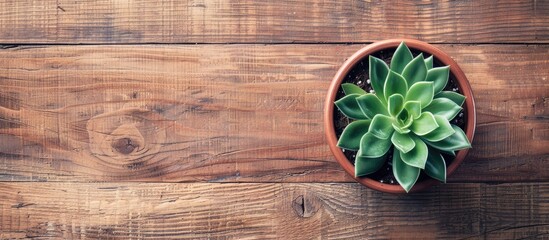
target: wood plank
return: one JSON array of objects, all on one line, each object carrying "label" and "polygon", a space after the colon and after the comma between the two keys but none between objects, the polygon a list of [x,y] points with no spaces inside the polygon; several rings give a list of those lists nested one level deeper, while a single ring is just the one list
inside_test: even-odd
[{"label": "wood plank", "polygon": [[[203,181],[220,182],[337,182],[352,181],[334,160],[325,142],[322,124],[323,100],[332,77],[344,60],[363,45],[220,45],[176,46],[171,45],[115,46],[29,46],[0,50],[0,181],[142,181],[187,182]],[[549,181],[549,153],[549,103],[548,45],[497,45],[439,45],[454,57],[470,79],[477,100],[478,128],[470,156],[449,181],[454,182],[486,182]]]},{"label": "wood plank", "polygon": [[307,42],[360,43],[398,37],[415,38],[430,42],[445,43],[549,43],[549,2],[532,0],[524,1],[505,0],[475,1],[392,1],[388,2],[370,1],[297,1],[293,0],[271,1],[240,1],[236,2],[219,0],[180,1],[176,0],[157,1],[153,0],[119,1],[111,0],[89,1],[55,0],[38,1],[0,1],[0,43],[6,44],[37,43],[242,43],[286,43]]},{"label": "wood plank", "polygon": [[456,239],[460,238],[477,239],[502,239],[541,238],[549,236],[549,185],[535,183],[494,185],[480,184],[449,184],[423,193],[401,196],[384,194],[367,189],[355,183],[330,184],[258,183],[243,184],[197,183],[190,184],[138,183],[123,184],[91,183],[0,183],[0,238],[92,238],[211,239],[385,239]]}]

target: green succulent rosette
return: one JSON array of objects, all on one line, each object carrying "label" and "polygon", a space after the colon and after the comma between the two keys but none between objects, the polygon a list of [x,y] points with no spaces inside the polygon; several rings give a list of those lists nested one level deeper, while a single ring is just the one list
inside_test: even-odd
[{"label": "green succulent rosette", "polygon": [[422,170],[432,178],[446,182],[446,162],[442,154],[455,155],[455,151],[471,147],[469,140],[461,128],[450,123],[462,109],[466,97],[453,91],[443,91],[449,79],[450,66],[433,67],[433,57],[424,58],[422,53],[415,57],[403,41],[395,51],[389,66],[382,60],[373,56],[369,56],[369,75],[373,90],[370,94],[356,85],[348,83],[340,85],[346,95],[334,103],[338,109],[347,117],[353,120],[343,131],[337,143],[340,148],[357,151],[355,162],[355,176],[364,176],[378,171],[385,163],[391,146],[393,146],[392,165],[393,173],[398,183],[408,192],[416,182]]}]

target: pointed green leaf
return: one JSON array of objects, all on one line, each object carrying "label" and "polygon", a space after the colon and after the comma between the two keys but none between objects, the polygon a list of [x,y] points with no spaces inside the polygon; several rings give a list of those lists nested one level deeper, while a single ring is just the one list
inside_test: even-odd
[{"label": "pointed green leaf", "polygon": [[425,173],[431,177],[440,181],[446,183],[446,164],[444,159],[441,154],[435,151],[429,151],[426,164],[425,167]]},{"label": "pointed green leaf", "polygon": [[422,110],[425,112],[430,112],[434,114],[434,115],[438,115],[443,117],[450,121],[451,120],[463,109],[453,101],[446,98],[435,98],[429,105]]},{"label": "pointed green leaf", "polygon": [[455,133],[449,137],[446,138],[440,141],[434,142],[433,142],[426,140],[425,143],[434,148],[447,152],[451,151],[455,151],[467,148],[471,148],[471,145],[467,137],[461,128],[458,127],[454,125],[452,125],[452,127],[455,131]]},{"label": "pointed green leaf", "polygon": [[462,106],[465,101],[466,97],[465,96],[455,92],[449,91],[443,91],[435,95],[435,98],[447,98],[451,100],[457,104],[458,106]]},{"label": "pointed green leaf", "polygon": [[337,146],[341,148],[352,150],[358,150],[360,146],[360,141],[363,135],[367,133],[370,125],[371,120],[356,120],[347,125],[343,131],[338,141]]},{"label": "pointed green leaf", "polygon": [[374,57],[370,55],[369,58],[369,73],[371,84],[377,96],[385,102],[385,98],[383,94],[383,87],[389,71],[389,68],[386,63],[382,60],[378,58]]},{"label": "pointed green leaf", "polygon": [[410,127],[410,130],[416,134],[416,135],[421,136],[425,135],[433,131],[437,128],[439,127],[435,118],[433,114],[429,112],[423,112],[420,116],[420,117],[414,120]]},{"label": "pointed green leaf", "polygon": [[386,139],[389,138],[394,131],[394,129],[392,126],[392,118],[384,115],[378,114],[373,118],[371,123],[369,127],[369,132],[378,138],[382,139]]},{"label": "pointed green leaf", "polygon": [[377,96],[373,94],[369,93],[367,93],[356,98],[359,107],[362,111],[364,115],[371,119],[377,114],[389,115],[387,109]]},{"label": "pointed green leaf", "polygon": [[365,93],[367,92],[358,86],[354,84],[350,83],[343,83],[345,84],[341,84],[341,86],[343,90],[346,95],[353,94],[367,94]]},{"label": "pointed green leaf", "polygon": [[429,56],[431,57],[425,58],[424,62],[425,60],[425,64],[428,71],[429,70],[433,68],[433,56]]},{"label": "pointed green leaf", "polygon": [[406,109],[409,116],[415,119],[419,117],[421,113],[421,105],[419,101],[409,101],[404,104],[404,109]]},{"label": "pointed green leaf", "polygon": [[[409,128],[412,124],[414,119],[411,117],[407,111],[408,110],[403,110],[399,115],[397,121],[400,121],[400,126],[403,128]],[[402,118],[403,115],[406,115],[406,118]]]},{"label": "pointed green leaf", "polygon": [[450,66],[446,66],[442,67],[439,67],[428,70],[426,78],[426,80],[424,81],[433,82],[434,93],[436,94],[442,91],[445,87],[448,81],[450,69]]},{"label": "pointed green leaf", "polygon": [[400,157],[400,153],[395,147],[393,154],[392,164],[393,168],[393,174],[399,184],[403,187],[406,192],[409,192],[419,177],[420,173],[420,168],[413,167],[405,163]]},{"label": "pointed green leaf", "polygon": [[436,128],[436,129],[429,133],[423,136],[422,137],[427,140],[433,142],[439,141],[444,139],[454,134],[455,130],[451,127],[451,125],[447,119],[443,117],[438,115],[434,115],[434,117],[439,127]]},{"label": "pointed green leaf", "polygon": [[335,102],[336,107],[346,116],[353,119],[367,119],[366,115],[364,115],[364,114],[359,106],[357,101],[357,97],[362,96],[359,94],[350,94],[340,99]]},{"label": "pointed green leaf", "polygon": [[370,158],[362,156],[358,154],[357,155],[355,159],[355,177],[358,177],[363,176],[377,172],[380,168],[384,165],[386,156],[384,155],[380,157],[374,158]]},{"label": "pointed green leaf", "polygon": [[361,141],[360,150],[362,154],[362,156],[372,158],[380,157],[384,155],[389,149],[391,145],[391,141],[388,139],[381,139],[376,137],[372,134],[371,133],[367,133],[362,137]]},{"label": "pointed green leaf", "polygon": [[401,74],[407,64],[413,59],[413,56],[411,52],[404,42],[401,42],[400,44],[393,55],[390,65],[391,70],[395,72]]},{"label": "pointed green leaf", "polygon": [[395,95],[391,95],[388,100],[388,110],[391,115],[392,116],[396,116],[401,112],[403,108],[404,100],[403,96],[399,94],[393,94]]},{"label": "pointed green leaf", "polygon": [[410,134],[403,134],[396,132],[391,136],[391,141],[396,148],[401,152],[406,153],[412,150],[415,146],[415,141],[408,135]]},{"label": "pointed green leaf", "polygon": [[429,105],[433,99],[434,93],[433,87],[433,83],[431,82],[419,82],[414,84],[413,84],[408,91],[405,102],[412,101],[419,101],[421,105],[421,109]]},{"label": "pointed green leaf", "polygon": [[392,123],[392,125],[396,132],[400,133],[401,134],[406,134],[410,133],[410,130],[407,128],[405,128],[394,123]]},{"label": "pointed green leaf", "polygon": [[403,109],[399,114],[399,115],[394,118],[394,123],[397,125],[393,125],[403,130],[406,130],[404,131],[398,131],[401,133],[405,133],[409,132],[409,128],[413,122],[413,118],[411,117],[406,109]]},{"label": "pointed green leaf", "polygon": [[427,160],[428,150],[427,145],[419,138],[412,135],[410,135],[412,139],[413,139],[415,143],[415,147],[413,149],[406,153],[400,152],[400,156],[402,160],[403,161],[407,164],[411,166],[419,168],[424,169]]},{"label": "pointed green leaf", "polygon": [[422,54],[419,54],[419,55],[407,64],[402,73],[402,75],[406,80],[409,86],[413,85],[415,83],[420,82],[425,80],[427,73],[427,69],[425,64],[424,59]]},{"label": "pointed green leaf", "polygon": [[395,72],[391,70],[390,70],[384,85],[384,95],[387,99],[388,98],[394,94],[399,94],[403,96],[405,96],[407,92],[408,88],[406,81],[402,76]]}]

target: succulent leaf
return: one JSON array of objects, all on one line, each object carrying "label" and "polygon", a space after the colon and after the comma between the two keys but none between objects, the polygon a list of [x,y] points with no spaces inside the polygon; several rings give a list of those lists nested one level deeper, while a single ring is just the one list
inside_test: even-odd
[{"label": "succulent leaf", "polygon": [[382,60],[378,58],[371,56],[369,58],[369,73],[371,84],[377,96],[384,101],[385,99],[383,92],[384,83],[388,74],[389,70],[389,68],[386,63]]},{"label": "succulent leaf", "polygon": [[434,115],[434,117],[438,126],[436,129],[429,133],[423,136],[423,138],[428,140],[429,141],[434,142],[442,140],[454,134],[455,132],[451,125],[447,119],[443,117],[438,115]]},{"label": "succulent leaf", "polygon": [[450,66],[445,66],[443,67],[439,67],[430,69],[427,73],[426,79],[425,81],[429,82],[433,82],[434,94],[437,94],[441,92],[447,84],[449,76],[450,68]]},{"label": "succulent leaf", "polygon": [[406,80],[399,74],[391,70],[390,70],[387,76],[384,87],[384,95],[387,99],[388,98],[394,94],[399,94],[403,96],[407,96],[406,95],[408,88]]},{"label": "succulent leaf", "polygon": [[345,95],[354,94],[366,94],[366,91],[361,88],[358,86],[354,84],[350,83],[343,83],[345,84],[341,84],[341,86],[345,94]]},{"label": "succulent leaf", "polygon": [[336,101],[335,104],[340,111],[346,116],[353,119],[368,119],[368,118],[362,111],[358,104],[357,99],[357,98],[361,96],[360,94],[350,94]]},{"label": "succulent leaf", "polygon": [[338,141],[337,146],[341,148],[352,150],[358,150],[360,146],[360,141],[363,135],[367,133],[370,125],[371,120],[356,120],[347,125],[343,131]]},{"label": "succulent leaf", "polygon": [[404,69],[409,62],[413,60],[413,56],[411,52],[404,42],[401,42],[399,46],[397,48],[391,60],[390,66],[391,70],[395,72],[401,74]]},{"label": "succulent leaf", "polygon": [[394,129],[392,126],[392,118],[384,115],[378,114],[373,118],[369,127],[369,133],[370,133],[376,137],[382,139],[388,139],[394,131]]},{"label": "succulent leaf", "polygon": [[386,154],[389,149],[391,145],[391,141],[388,139],[384,139],[378,138],[371,133],[367,133],[362,137],[360,146],[361,156],[372,158],[380,157]]},{"label": "succulent leaf", "polygon": [[412,101],[419,101],[421,105],[421,109],[429,105],[433,99],[434,94],[433,83],[431,82],[418,82],[414,84],[409,88],[406,98],[405,102]]},{"label": "succulent leaf", "polygon": [[363,157],[359,151],[355,159],[355,177],[357,177],[367,175],[373,173],[377,171],[382,167],[385,162],[385,155],[380,157],[374,158]]},{"label": "succulent leaf", "polygon": [[426,164],[425,167],[425,173],[431,177],[440,181],[446,183],[446,163],[442,155],[436,151],[429,151]]},{"label": "succulent leaf", "polygon": [[408,86],[410,86],[417,82],[424,81],[425,81],[426,76],[427,74],[427,70],[422,53],[420,53],[420,54],[407,64],[402,73],[402,76],[407,80]]},{"label": "succulent leaf", "polygon": [[409,165],[403,162],[400,156],[399,152],[395,147],[393,154],[392,164],[393,168],[393,174],[399,184],[403,187],[406,192],[409,192],[410,190],[416,182],[419,177],[420,173],[420,169]]},{"label": "succulent leaf", "polygon": [[428,149],[427,145],[419,138],[412,135],[410,135],[412,139],[413,139],[415,143],[415,147],[413,149],[406,153],[400,152],[400,158],[407,164],[411,166],[423,169],[425,168],[426,160],[427,162]]},{"label": "succulent leaf", "polygon": [[414,120],[407,111],[407,110],[404,109],[397,117],[397,120],[396,120],[402,128],[407,129],[413,124],[413,120]]},{"label": "succulent leaf", "polygon": [[437,128],[439,127],[436,120],[433,114],[429,112],[423,112],[418,118],[414,120],[410,127],[410,130],[419,136],[423,136],[433,131]]},{"label": "succulent leaf", "polygon": [[396,148],[402,153],[406,153],[412,150],[415,146],[416,145],[414,140],[408,135],[410,134],[403,134],[396,132],[394,132],[391,138],[391,141]]},{"label": "succulent leaf", "polygon": [[409,133],[410,131],[409,127],[410,127],[413,122],[413,118],[411,117],[406,109],[404,109],[398,114],[400,115],[395,116],[393,123],[393,127],[400,133]]},{"label": "succulent leaf", "polygon": [[404,98],[402,95],[398,94],[394,94],[390,96],[388,100],[388,110],[390,115],[392,116],[396,116],[402,111],[404,102]]},{"label": "succulent leaf", "polygon": [[465,96],[455,92],[449,91],[441,91],[441,92],[435,95],[435,99],[438,98],[445,98],[449,99],[454,102],[459,106],[462,106],[465,101],[466,97]]},{"label": "succulent leaf", "polygon": [[425,58],[424,62],[425,60],[425,64],[428,71],[429,70],[433,68],[433,56],[429,56],[431,57]]},{"label": "succulent leaf", "polygon": [[407,101],[404,105],[404,109],[407,111],[408,115],[414,119],[418,118],[420,116],[421,112],[421,105],[419,101]]},{"label": "succulent leaf", "polygon": [[458,127],[454,125],[452,125],[453,130],[454,129],[455,133],[448,137],[440,141],[432,142],[425,139],[425,143],[432,147],[440,150],[446,152],[455,151],[467,148],[471,148],[471,145],[467,137],[461,128]]},{"label": "succulent leaf", "polygon": [[364,115],[370,119],[371,119],[377,114],[389,115],[385,106],[376,95],[369,93],[367,93],[356,98],[356,102],[357,102],[359,107],[362,111]]},{"label": "succulent leaf", "polygon": [[396,132],[403,134],[406,134],[410,133],[410,129],[406,128],[408,127],[400,126],[398,125],[393,122],[392,125]]},{"label": "succulent leaf", "polygon": [[434,115],[438,115],[444,117],[449,121],[453,119],[462,109],[461,107],[451,100],[446,98],[436,98],[426,107],[422,110],[425,111],[430,112],[434,114]]}]

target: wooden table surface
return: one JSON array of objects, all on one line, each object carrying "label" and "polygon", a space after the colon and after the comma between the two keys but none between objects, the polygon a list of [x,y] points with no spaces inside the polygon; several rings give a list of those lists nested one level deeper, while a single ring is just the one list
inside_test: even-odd
[{"label": "wooden table surface", "polygon": [[[232,1],[216,0],[172,1],[134,0],[69,1],[65,0],[1,1],[0,13],[0,238],[93,238],[282,239],[526,239],[549,238],[549,0],[455,1]],[[476,98],[478,123],[473,148],[464,163],[446,183],[419,194],[393,195],[373,191],[354,182],[334,160],[324,137],[322,115],[324,98],[333,75],[349,55],[371,42],[394,37],[414,38],[429,42],[450,54],[460,65],[470,81]]]}]

